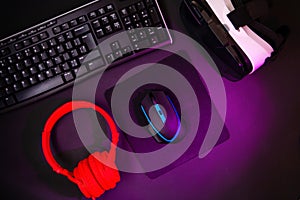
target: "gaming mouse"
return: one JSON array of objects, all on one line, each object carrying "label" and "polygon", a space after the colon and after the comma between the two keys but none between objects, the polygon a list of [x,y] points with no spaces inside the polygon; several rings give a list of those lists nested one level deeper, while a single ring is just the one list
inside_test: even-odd
[{"label": "gaming mouse", "polygon": [[149,125],[148,127],[149,131],[157,142],[162,143],[170,143],[174,141],[177,137],[180,131],[181,123],[179,114],[174,104],[169,96],[162,91],[151,91],[145,95],[141,102],[140,108],[143,114]]}]

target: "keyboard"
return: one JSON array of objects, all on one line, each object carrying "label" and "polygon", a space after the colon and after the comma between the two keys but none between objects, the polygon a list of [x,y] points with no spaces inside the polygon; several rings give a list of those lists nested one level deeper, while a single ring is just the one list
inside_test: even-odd
[{"label": "keyboard", "polygon": [[[28,103],[33,102],[50,95],[64,88],[71,86],[74,82],[75,78],[86,77],[94,74],[109,65],[122,67],[121,63],[137,57],[150,51],[147,47],[156,47],[171,44],[172,40],[158,3],[156,0],[96,0],[48,20],[4,39],[0,40],[0,113],[12,110]],[[126,31],[126,38],[123,37],[103,46],[101,42],[114,35]]]}]

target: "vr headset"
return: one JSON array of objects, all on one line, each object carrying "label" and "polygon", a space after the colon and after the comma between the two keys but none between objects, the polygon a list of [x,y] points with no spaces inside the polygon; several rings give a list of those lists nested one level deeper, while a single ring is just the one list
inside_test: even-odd
[{"label": "vr headset", "polygon": [[264,0],[183,0],[180,10],[183,22],[190,36],[201,44],[208,52],[216,64],[222,76],[232,81],[236,81],[241,79],[247,75],[252,73],[259,68],[274,59],[286,40],[289,30],[287,26],[275,24],[277,23],[268,13],[268,9],[271,3]]}]

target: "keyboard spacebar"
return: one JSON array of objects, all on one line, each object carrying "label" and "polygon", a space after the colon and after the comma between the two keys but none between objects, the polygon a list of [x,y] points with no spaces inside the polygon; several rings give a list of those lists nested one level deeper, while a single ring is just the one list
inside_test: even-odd
[{"label": "keyboard spacebar", "polygon": [[42,93],[50,90],[64,83],[62,78],[61,76],[57,76],[42,82],[36,85],[30,87],[17,93],[16,94],[17,101],[22,101],[30,98],[34,96],[38,95]]}]

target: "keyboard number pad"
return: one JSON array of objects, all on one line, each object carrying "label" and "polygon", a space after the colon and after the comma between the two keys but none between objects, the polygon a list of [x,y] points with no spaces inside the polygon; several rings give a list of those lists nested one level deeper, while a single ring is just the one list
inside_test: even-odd
[{"label": "keyboard number pad", "polygon": [[92,21],[92,26],[96,34],[97,38],[101,38],[116,32],[123,29],[118,15],[115,11],[114,5],[110,4],[93,11],[88,14],[89,17]]}]

